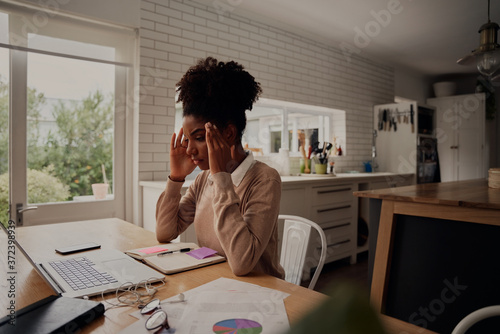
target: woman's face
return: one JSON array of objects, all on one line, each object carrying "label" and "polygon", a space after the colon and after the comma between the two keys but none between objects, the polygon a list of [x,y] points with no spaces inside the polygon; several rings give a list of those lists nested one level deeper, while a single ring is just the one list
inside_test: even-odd
[{"label": "woman's face", "polygon": [[205,122],[196,117],[190,116],[185,116],[183,120],[183,131],[184,137],[183,142],[183,146],[187,147],[186,152],[191,158],[194,164],[198,166],[202,170],[208,170],[209,166],[208,147],[205,139],[206,135]]}]

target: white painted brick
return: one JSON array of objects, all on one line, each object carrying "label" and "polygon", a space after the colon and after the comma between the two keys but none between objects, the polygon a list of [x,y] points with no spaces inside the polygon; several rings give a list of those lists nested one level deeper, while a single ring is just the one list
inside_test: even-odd
[{"label": "white painted brick", "polygon": [[182,29],[193,31],[194,31],[194,24],[189,22],[185,22],[181,20],[170,17],[169,20],[169,25]]},{"label": "white painted brick", "polygon": [[153,153],[149,152],[145,153],[139,153],[139,161],[144,162],[152,162],[153,160]]},{"label": "white painted brick", "polygon": [[170,6],[169,7],[173,9],[176,9],[185,13],[194,14],[195,10],[195,8],[191,6],[184,4],[178,1],[171,1],[169,2]]},{"label": "white painted brick", "polygon": [[153,123],[158,125],[158,124],[162,125],[161,124],[165,125],[169,124],[170,121],[170,117],[166,116],[156,115],[154,115],[154,121]]},{"label": "white painted brick", "polygon": [[144,29],[154,30],[155,22],[153,21],[147,20],[143,18],[142,18],[140,22],[141,22],[140,25],[141,28]]},{"label": "white painted brick", "polygon": [[212,28],[218,31],[224,32],[228,32],[230,27],[225,24],[213,21],[207,21],[207,27]]},{"label": "white painted brick", "polygon": [[169,174],[169,172],[164,171],[160,172],[156,171],[153,174],[153,181],[166,181]]},{"label": "white painted brick", "polygon": [[152,143],[153,141],[153,134],[147,133],[139,133],[139,143]]},{"label": "white painted brick", "polygon": [[[232,49],[223,48],[219,47],[218,50],[219,53],[225,55],[226,60],[227,59],[236,60],[239,58],[240,54],[238,51],[230,50]],[[220,56],[219,59],[220,57],[222,61],[222,59]]]},{"label": "white painted brick", "polygon": [[160,50],[151,49],[147,48],[141,48],[141,55],[145,57],[155,58],[166,59],[168,55],[168,53]]},{"label": "white painted brick", "polygon": [[170,43],[161,42],[157,41],[154,45],[155,48],[160,51],[172,52],[177,53],[181,53],[182,48],[181,47],[181,46]]},{"label": "white painted brick", "polygon": [[168,38],[168,42],[177,45],[187,47],[193,47],[194,43],[194,41],[185,39],[185,38],[174,36],[169,36]]},{"label": "white painted brick", "polygon": [[239,40],[238,36],[233,35],[229,33],[219,31],[218,33],[218,37],[221,39],[234,42],[238,42]]},{"label": "white painted brick", "polygon": [[169,154],[167,153],[153,153],[153,161],[158,162],[167,162],[169,158]]},{"label": "white painted brick", "polygon": [[163,162],[140,162],[139,165],[139,170],[140,172],[149,171],[163,171],[167,168],[167,164]]},{"label": "white painted brick", "polygon": [[229,46],[229,41],[224,40],[219,38],[215,38],[208,36],[207,39],[207,44],[216,46],[226,48],[230,47]]},{"label": "white painted brick", "polygon": [[165,41],[167,40],[167,36],[164,34],[156,31],[145,29],[140,29],[140,34],[139,32],[141,39],[142,37],[147,38],[153,40]]},{"label": "white painted brick", "polygon": [[142,114],[139,115],[139,123],[142,124],[153,124],[153,115],[150,115],[142,113]]},{"label": "white painted brick", "polygon": [[149,48],[154,48],[155,46],[155,41],[152,39],[150,39],[142,37],[141,39],[140,37],[140,47]]},{"label": "white painted brick", "polygon": [[169,106],[174,105],[174,100],[170,98],[166,97],[161,97],[155,96],[154,99],[154,104],[157,106]]},{"label": "white painted brick", "polygon": [[207,37],[206,36],[206,35],[201,33],[188,31],[183,31],[182,36],[183,38],[188,39],[193,41],[206,42]]},{"label": "white painted brick", "polygon": [[182,36],[182,29],[177,27],[169,26],[168,24],[158,23],[158,21],[155,25],[155,30],[161,33],[165,34],[165,40],[168,40],[168,36],[178,36],[178,37]]},{"label": "white painted brick", "polygon": [[234,35],[242,37],[249,38],[250,34],[248,31],[234,27],[230,27],[229,29],[229,33]]},{"label": "white painted brick", "polygon": [[147,1],[140,1],[140,5],[141,9],[150,11],[154,11],[155,9],[155,4],[151,3]]},{"label": "white painted brick", "polygon": [[209,12],[203,9],[195,8],[195,12],[194,15],[198,17],[202,17],[208,20],[215,21],[217,21],[218,20],[217,15],[216,13]]},{"label": "white painted brick", "polygon": [[205,26],[203,26],[195,25],[195,32],[201,34],[202,34],[207,37],[208,36],[217,37],[218,35],[218,31],[215,29],[209,28]]},{"label": "white painted brick", "polygon": [[230,42],[229,45],[229,49],[234,51],[238,51],[244,53],[248,53],[250,49],[248,46],[244,45],[242,45],[239,43]]},{"label": "white painted brick", "polygon": [[[155,62],[156,67],[160,69],[164,69],[168,71],[173,71],[180,72],[181,70],[181,66],[179,63],[175,63],[167,60],[161,60],[157,59]],[[178,46],[172,48],[177,51],[178,49],[178,53],[180,53],[182,49]]]},{"label": "white painted brick", "polygon": [[156,7],[156,13],[161,15],[165,17],[164,21],[163,22],[167,23],[167,17],[172,17],[181,20],[182,18],[182,11],[177,10],[170,8],[172,7],[167,7],[158,5]]},{"label": "white painted brick", "polygon": [[186,22],[190,22],[194,24],[195,25],[202,26],[206,26],[207,24],[207,20],[204,18],[189,14],[185,13],[183,13],[182,18],[182,20]]},{"label": "white painted brick", "polygon": [[166,115],[167,108],[163,106],[159,106],[147,105],[141,104],[140,107],[140,113],[142,113],[154,115]]},{"label": "white painted brick", "polygon": [[159,144],[169,144],[170,142],[171,136],[172,134],[170,133],[168,134],[154,134],[153,139],[154,137],[154,143]]},{"label": "white painted brick", "polygon": [[208,43],[203,43],[195,41],[194,45],[194,49],[204,51],[208,54],[217,52],[217,46],[206,44]]},{"label": "white painted brick", "polygon": [[162,152],[167,152],[167,145],[163,144],[154,144],[140,143],[139,146],[139,152],[147,153]]}]

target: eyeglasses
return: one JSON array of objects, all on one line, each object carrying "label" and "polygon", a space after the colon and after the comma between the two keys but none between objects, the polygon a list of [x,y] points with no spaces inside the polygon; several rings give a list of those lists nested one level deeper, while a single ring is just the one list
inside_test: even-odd
[{"label": "eyeglasses", "polygon": [[164,329],[169,329],[170,327],[168,323],[168,319],[167,315],[165,311],[161,309],[160,300],[158,299],[153,299],[141,309],[140,313],[144,315],[153,312],[148,318],[145,323],[145,327],[147,330]]},{"label": "eyeglasses", "polygon": [[[170,327],[168,323],[168,318],[166,313],[161,307],[161,303],[159,299],[155,298],[145,305],[141,309],[140,313],[144,315],[151,314],[146,321],[145,324],[146,329],[151,330],[159,329],[154,333],[157,333],[164,329],[168,330]],[[178,300],[173,300],[164,303],[170,303],[185,302],[184,294],[180,293]]]}]

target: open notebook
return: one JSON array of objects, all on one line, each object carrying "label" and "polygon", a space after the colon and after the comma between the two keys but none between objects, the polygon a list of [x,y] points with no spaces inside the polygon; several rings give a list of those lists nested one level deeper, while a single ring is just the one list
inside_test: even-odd
[{"label": "open notebook", "polygon": [[135,249],[126,251],[125,254],[139,260],[165,274],[171,274],[205,266],[225,261],[225,258],[216,254],[216,252],[205,247],[200,247],[194,243],[180,243],[173,243],[161,244],[149,247]]}]

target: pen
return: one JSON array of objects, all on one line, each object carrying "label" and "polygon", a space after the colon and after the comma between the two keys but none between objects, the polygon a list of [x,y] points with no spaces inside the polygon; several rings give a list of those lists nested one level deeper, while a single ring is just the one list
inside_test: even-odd
[{"label": "pen", "polygon": [[187,252],[193,249],[189,248],[183,248],[179,250],[165,251],[167,252],[158,253],[157,256],[159,256],[169,254],[180,252],[180,253],[185,252]]}]

